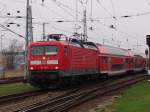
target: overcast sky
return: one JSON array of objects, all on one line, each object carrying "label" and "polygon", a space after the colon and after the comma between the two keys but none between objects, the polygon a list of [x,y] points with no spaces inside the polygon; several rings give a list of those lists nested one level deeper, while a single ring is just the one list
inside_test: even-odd
[{"label": "overcast sky", "polygon": [[[103,43],[115,46],[119,45],[123,48],[132,49],[139,53],[143,53],[145,48],[147,47],[145,44],[145,36],[150,33],[150,0],[92,0],[92,8],[91,5],[91,0],[78,0],[78,21],[81,21],[83,18],[83,11],[86,7],[87,11],[87,20],[93,19],[93,21],[87,21],[88,31],[88,39],[96,42]],[[76,0],[45,0],[44,4],[42,4],[41,0],[31,0],[30,4],[32,5],[33,13],[34,40],[40,40],[42,37],[42,22],[46,22],[50,23],[46,25],[46,34],[55,33],[62,33],[67,35],[71,35],[75,30],[75,24],[77,24],[77,27],[81,27],[77,32],[82,33],[82,22],[75,22],[76,18]],[[21,25],[19,28],[15,24],[10,26],[9,28],[20,34],[25,35],[25,19],[6,18],[2,18],[2,16],[6,16],[7,13],[9,13],[13,16],[25,16],[26,12],[25,7],[26,9],[26,0],[0,0],[0,24],[6,25],[10,22],[14,22]],[[4,31],[0,31],[4,36],[3,43],[6,45],[5,43],[11,41],[11,39],[18,39],[21,43],[25,40],[11,33]],[[67,22],[59,23],[53,21],[59,21],[57,20],[71,21],[73,22]],[[132,15],[132,17],[127,18],[123,18],[120,16],[125,16],[128,15]],[[109,28],[110,24],[116,26],[116,29]],[[88,29],[92,26],[93,30]],[[20,13],[16,13],[19,9]],[[114,16],[116,19],[111,18]],[[138,15],[140,16],[133,16]]]}]

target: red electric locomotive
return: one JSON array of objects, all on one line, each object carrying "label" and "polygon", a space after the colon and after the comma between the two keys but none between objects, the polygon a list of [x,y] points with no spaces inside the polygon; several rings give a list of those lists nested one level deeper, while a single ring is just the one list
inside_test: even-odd
[{"label": "red electric locomotive", "polygon": [[96,47],[91,46],[87,44],[82,44],[76,39],[70,39],[67,41],[60,41],[61,35],[51,34],[53,35],[49,35],[50,40],[51,39],[55,38],[55,40],[40,42],[34,42],[30,44],[28,52],[29,56],[28,57],[29,76],[29,80],[31,84],[35,86],[46,87],[56,87],[61,84],[61,82],[65,79],[69,79],[69,80],[79,76],[86,76],[92,74],[97,74],[98,72],[98,53]]}]

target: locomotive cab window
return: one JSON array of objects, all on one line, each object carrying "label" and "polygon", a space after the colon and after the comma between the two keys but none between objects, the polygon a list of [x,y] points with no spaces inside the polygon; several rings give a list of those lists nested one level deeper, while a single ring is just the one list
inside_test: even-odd
[{"label": "locomotive cab window", "polygon": [[34,56],[47,55],[57,55],[57,47],[55,46],[33,46],[31,49],[31,54]]},{"label": "locomotive cab window", "polygon": [[31,54],[35,56],[39,56],[44,54],[44,48],[41,46],[35,46],[31,48]]},{"label": "locomotive cab window", "polygon": [[45,55],[57,55],[57,47],[55,46],[46,46],[45,49]]}]

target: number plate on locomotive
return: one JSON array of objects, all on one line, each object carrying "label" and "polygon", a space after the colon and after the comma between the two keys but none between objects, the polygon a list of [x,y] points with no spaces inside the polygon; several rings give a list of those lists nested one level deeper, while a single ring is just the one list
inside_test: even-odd
[{"label": "number plate on locomotive", "polygon": [[47,60],[42,60],[41,63],[43,64],[47,64]]}]

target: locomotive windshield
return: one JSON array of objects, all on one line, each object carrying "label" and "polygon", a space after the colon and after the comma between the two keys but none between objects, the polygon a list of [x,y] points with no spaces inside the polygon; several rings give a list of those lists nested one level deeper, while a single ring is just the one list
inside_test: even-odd
[{"label": "locomotive windshield", "polygon": [[57,55],[57,47],[55,46],[33,46],[31,49],[31,54],[35,56],[48,55]]}]

